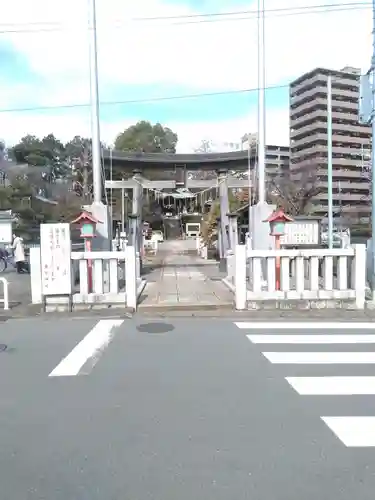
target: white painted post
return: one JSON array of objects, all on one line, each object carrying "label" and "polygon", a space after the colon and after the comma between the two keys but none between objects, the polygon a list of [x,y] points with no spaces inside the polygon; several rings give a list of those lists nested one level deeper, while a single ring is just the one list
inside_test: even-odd
[{"label": "white painted post", "polygon": [[236,245],[235,250],[235,266],[234,275],[235,297],[235,306],[237,310],[245,310],[247,303],[247,290],[246,281],[247,277],[246,268],[246,258],[247,260],[246,251],[246,245]]},{"label": "white painted post", "polygon": [[268,292],[275,292],[276,290],[276,258],[274,257],[269,257],[265,260],[267,260],[267,288]]},{"label": "white painted post", "polygon": [[324,257],[323,262],[324,285],[324,290],[327,291],[332,291],[333,289],[333,257],[330,255]]},{"label": "white painted post", "polygon": [[4,307],[3,305],[4,310],[9,310],[9,284],[8,280],[3,277],[0,277],[0,281],[2,282],[3,288],[3,301]]},{"label": "white painted post", "polygon": [[[88,261],[85,259],[81,259],[79,262],[79,276],[80,294],[84,295],[88,295],[89,293],[88,280]],[[77,261],[72,261],[75,262]],[[74,268],[74,263],[73,266]]]},{"label": "white painted post", "polygon": [[348,270],[348,260],[346,256],[339,256],[337,260],[337,269],[338,289],[341,290],[347,290],[348,288],[347,272]]},{"label": "white painted post", "polygon": [[140,252],[136,252],[136,282],[138,283],[139,279],[140,281],[141,273],[141,265],[140,256]]},{"label": "white painted post", "polygon": [[42,281],[41,258],[41,252],[40,247],[31,247],[29,259],[30,259],[30,269],[31,291],[31,299],[33,304],[42,304]]},{"label": "white painted post", "polygon": [[319,258],[313,255],[310,259],[309,265],[310,264],[309,269],[310,277],[309,275],[310,283],[310,291],[318,291],[319,289]]},{"label": "white painted post", "polygon": [[119,279],[118,264],[118,260],[116,259],[110,259],[109,264],[109,275],[110,279],[109,292],[113,294],[118,294],[119,292]]},{"label": "white painted post", "polygon": [[302,257],[297,257],[295,260],[295,269],[296,291],[300,293],[304,292],[305,286],[304,263],[304,258]]},{"label": "white painted post", "polygon": [[103,260],[101,259],[96,259],[92,261],[93,267],[93,290],[95,294],[102,294],[104,293],[103,266]]},{"label": "white painted post", "polygon": [[235,271],[235,255],[233,250],[229,250],[227,253],[227,278],[230,283],[233,283]]},{"label": "white painted post", "polygon": [[137,288],[136,251],[136,247],[132,245],[128,245],[125,250],[126,255],[125,262],[125,278],[126,300],[126,306],[134,310],[138,309],[137,308]]},{"label": "white painted post", "polygon": [[352,278],[353,281],[352,286],[355,290],[356,304],[357,309],[364,309],[365,303],[366,276],[366,245],[362,244],[353,244],[354,252],[354,272]]}]

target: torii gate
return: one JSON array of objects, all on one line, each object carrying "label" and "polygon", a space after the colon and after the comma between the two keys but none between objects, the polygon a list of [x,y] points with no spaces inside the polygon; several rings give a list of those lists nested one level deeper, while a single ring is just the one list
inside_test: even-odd
[{"label": "torii gate", "polygon": [[[219,250],[221,262],[224,260],[227,252],[230,248],[229,223],[229,207],[228,188],[249,188],[250,179],[239,179],[233,176],[228,176],[228,168],[217,168],[218,176],[216,180],[212,179],[198,180],[185,178],[185,187],[190,188],[218,188],[219,192],[220,212]],[[130,222],[130,235],[131,244],[135,245],[138,252],[140,251],[142,234],[141,229],[141,224],[143,193],[143,188],[156,190],[169,189],[176,189],[177,182],[174,180],[150,181],[142,177],[140,169],[133,170],[133,179],[116,181],[105,181],[105,189],[132,189],[133,193],[132,208],[132,214],[129,218]]]}]

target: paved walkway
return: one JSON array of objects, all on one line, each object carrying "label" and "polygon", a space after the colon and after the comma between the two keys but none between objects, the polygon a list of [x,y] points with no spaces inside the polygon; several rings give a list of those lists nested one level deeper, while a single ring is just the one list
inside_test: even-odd
[{"label": "paved walkway", "polygon": [[210,263],[198,257],[195,251],[195,241],[167,241],[161,245],[157,256],[148,260],[145,264],[145,276],[147,283],[139,305],[139,310],[182,309],[206,309],[233,308],[234,295],[222,283],[220,277],[215,271],[217,265]]}]

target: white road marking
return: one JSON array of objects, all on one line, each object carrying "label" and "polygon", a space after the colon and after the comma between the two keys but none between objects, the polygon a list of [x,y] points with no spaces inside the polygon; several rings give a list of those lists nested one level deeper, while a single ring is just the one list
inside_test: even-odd
[{"label": "white road marking", "polygon": [[346,447],[375,447],[375,417],[364,416],[360,417],[320,417],[331,430],[343,443]]},{"label": "white road marking", "polygon": [[281,335],[283,334],[273,335],[261,334],[259,335],[247,335],[247,337],[252,343],[259,344],[346,344],[369,343],[367,344],[375,343],[375,335],[370,334],[366,335],[357,334],[327,335],[322,334],[320,335]]},{"label": "white road marking", "polygon": [[287,381],[295,391],[301,395],[375,395],[375,376],[319,376],[317,377],[286,377]]},{"label": "white road marking", "polygon": [[241,329],[264,330],[324,330],[329,329],[352,330],[375,330],[375,323],[349,322],[345,323],[341,322],[272,322],[235,322],[234,324]]},{"label": "white road marking", "polygon": [[52,377],[73,376],[77,375],[86,362],[91,358],[96,362],[100,354],[110,342],[114,335],[114,329],[122,324],[124,320],[100,320],[95,326],[55,368],[48,376]]},{"label": "white road marking", "polygon": [[375,364],[375,352],[264,352],[262,353],[272,364]]}]

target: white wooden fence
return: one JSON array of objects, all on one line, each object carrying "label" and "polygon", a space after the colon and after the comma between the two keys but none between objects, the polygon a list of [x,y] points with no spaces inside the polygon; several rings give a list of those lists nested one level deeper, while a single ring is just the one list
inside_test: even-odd
[{"label": "white wooden fence", "polygon": [[0,282],[2,283],[3,289],[3,298],[0,298],[0,303],[3,303],[4,307],[4,310],[9,310],[9,284],[8,280],[3,277],[0,277]]},{"label": "white wooden fence", "polygon": [[[133,246],[127,246],[124,252],[116,251],[82,252],[71,252],[72,268],[72,304],[122,304],[127,307],[136,310],[138,299],[143,290],[145,283],[140,274],[140,257]],[[40,247],[30,249],[30,264],[32,299],[32,303],[37,304],[43,302],[42,291],[42,279],[40,257]],[[67,298],[55,296],[48,298],[47,304],[59,304],[67,302]],[[89,264],[92,270],[92,288],[90,291],[89,274]]]},{"label": "white wooden fence", "polygon": [[[242,310],[247,308],[249,301],[258,301],[309,300],[313,301],[326,300],[352,300],[357,308],[364,308],[365,302],[366,272],[366,245],[354,245],[348,248],[332,249],[274,250],[248,250],[245,245],[237,245],[234,253],[229,252],[227,261],[228,265],[228,276],[224,281],[235,294],[236,309]],[[276,289],[276,262],[280,262],[280,290]]]}]

